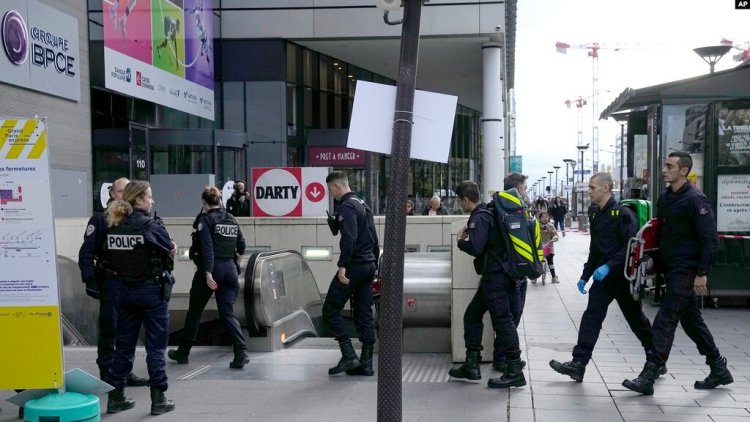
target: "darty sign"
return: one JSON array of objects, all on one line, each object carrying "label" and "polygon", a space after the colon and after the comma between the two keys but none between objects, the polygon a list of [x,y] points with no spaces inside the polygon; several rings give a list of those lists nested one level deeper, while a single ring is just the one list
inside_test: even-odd
[{"label": "darty sign", "polygon": [[278,168],[254,168],[251,172],[253,203],[253,217],[306,217],[325,216],[330,204],[325,182],[327,176],[330,170],[324,167],[282,167]]},{"label": "darty sign", "polygon": [[80,101],[80,61],[78,19],[52,8],[35,0],[0,0],[0,16],[2,20],[0,39],[4,53],[0,53],[0,81],[77,101]]},{"label": "darty sign", "polygon": [[309,146],[308,149],[308,163],[313,166],[353,167],[362,167],[366,165],[367,152],[353,148],[341,147]]}]

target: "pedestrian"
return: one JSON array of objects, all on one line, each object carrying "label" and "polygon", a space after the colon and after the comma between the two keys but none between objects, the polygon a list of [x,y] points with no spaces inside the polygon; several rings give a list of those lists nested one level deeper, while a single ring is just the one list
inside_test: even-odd
[{"label": "pedestrian", "polygon": [[431,198],[429,206],[422,212],[422,215],[437,216],[442,216],[448,214],[447,210],[443,207],[440,197],[436,195]]},{"label": "pedestrian", "polygon": [[108,394],[107,413],[114,413],[133,408],[136,402],[124,394],[127,376],[131,373],[136,346],[142,324],[145,329],[145,343],[151,400],[151,414],[158,415],[174,410],[176,404],[164,396],[168,386],[164,357],[169,335],[168,300],[174,280],[170,272],[173,268],[176,246],[160,220],[149,217],[154,203],[149,183],[145,181],[130,181],[123,190],[123,200],[112,201],[107,208],[108,231],[105,239],[106,249],[104,254],[105,270],[109,272],[108,280],[111,284],[111,296],[115,305],[117,320],[114,359],[104,380],[115,388]]},{"label": "pedestrian", "polygon": [[235,217],[245,217],[251,215],[251,198],[249,194],[246,190],[246,186],[245,182],[241,180],[234,181],[234,190],[226,204],[227,211]]},{"label": "pedestrian", "polygon": [[[340,250],[336,273],[331,281],[322,310],[323,321],[332,332],[340,347],[342,357],[336,366],[329,369],[329,375],[334,375],[344,372],[351,375],[374,376],[372,362],[375,340],[372,309],[374,301],[372,290],[372,284],[376,272],[379,255],[379,245],[372,212],[368,206],[351,191],[346,174],[340,172],[332,172],[327,176],[326,181],[330,194],[339,202],[335,214],[341,236],[339,244]],[[358,358],[354,349],[341,313],[346,303],[351,298],[355,326],[362,344],[361,356]]]},{"label": "pedestrian", "polygon": [[[488,388],[506,388],[527,385],[522,369],[521,353],[517,329],[512,309],[512,301],[519,295],[518,282],[509,278],[503,268],[503,241],[491,210],[494,205],[479,204],[479,190],[475,182],[465,181],[456,190],[461,208],[466,212],[471,211],[468,224],[457,233],[457,244],[460,249],[475,257],[474,264],[475,271],[481,275],[478,288],[463,316],[466,356],[465,362],[460,367],[451,369],[449,375],[458,379],[481,380],[479,365],[481,361],[483,323],[484,313],[489,312],[495,334],[493,360],[493,367],[505,370],[503,376],[488,380]],[[526,192],[526,176],[518,173],[512,173],[504,179],[504,188],[509,189],[516,188],[515,196],[522,202]]]},{"label": "pedestrian", "polygon": [[[629,284],[623,273],[628,241],[637,234],[638,227],[634,214],[628,207],[623,206],[612,197],[613,182],[610,174],[601,172],[593,175],[589,180],[588,191],[593,206],[589,215],[590,229],[590,242],[588,258],[577,286],[581,294],[586,294],[585,286],[589,278],[593,276],[594,282],[590,288],[587,307],[581,319],[577,343],[572,352],[573,357],[572,361],[561,363],[553,359],[548,364],[557,372],[569,376],[578,382],[582,382],[586,366],[590,360],[610,303],[615,299],[629,326],[640,342],[645,351],[652,347],[653,343],[650,323],[642,311],[640,302],[634,300],[630,292]],[[657,369],[660,374],[666,373],[666,366]]]},{"label": "pedestrian", "polygon": [[558,231],[562,232],[563,237],[565,237],[565,219],[567,212],[567,208],[563,200],[560,196],[556,196],[550,206],[549,211],[554,222],[554,226]]},{"label": "pedestrian", "polygon": [[629,389],[645,395],[652,395],[654,381],[661,367],[666,364],[673,344],[676,327],[679,322],[690,339],[695,343],[700,354],[704,356],[711,372],[705,379],[694,383],[695,389],[711,389],[732,383],[733,378],[727,367],[727,360],[720,353],[709,330],[702,317],[697,296],[707,295],[708,273],[714,261],[718,247],[718,234],[713,212],[706,196],[691,185],[687,178],[693,166],[691,155],[682,151],[669,153],[662,170],[662,178],[669,185],[657,200],[657,217],[662,221],[657,254],[658,272],[663,275],[665,289],[660,306],[653,323],[653,344],[648,350],[646,362],[642,371],[636,379],[623,381],[622,385]]},{"label": "pedestrian", "polygon": [[239,256],[244,254],[246,245],[242,232],[232,215],[222,208],[221,192],[216,188],[211,186],[204,189],[201,195],[202,209],[194,221],[193,244],[190,255],[196,264],[196,268],[190,291],[189,307],[178,348],[168,350],[168,357],[181,364],[189,364],[189,353],[197,338],[201,317],[208,301],[214,293],[219,315],[231,339],[234,356],[229,366],[235,369],[242,369],[249,361],[246,342],[240,325],[234,314],[233,308],[239,293]]},{"label": "pedestrian", "polygon": [[[539,214],[539,218],[541,237],[541,241],[543,245],[545,257],[547,262],[550,274],[552,277],[551,283],[555,284],[560,282],[556,275],[554,263],[555,249],[554,243],[558,241],[558,234],[553,223],[550,222],[550,217],[548,212],[544,211]],[[542,284],[544,284],[545,276],[544,274],[542,277]],[[532,283],[536,283],[536,280],[532,280]]]},{"label": "pedestrian", "polygon": [[406,203],[406,214],[407,216],[414,215],[414,204],[411,200],[407,200]]},{"label": "pedestrian", "polygon": [[[96,362],[99,369],[100,379],[104,379],[112,364],[115,347],[116,317],[116,311],[111,297],[110,286],[103,269],[104,241],[107,231],[107,222],[104,213],[95,213],[88,221],[84,235],[84,240],[79,250],[78,264],[85,287],[87,295],[99,301],[97,348],[97,357]],[[128,179],[123,177],[115,180],[110,187],[108,204],[114,200],[121,200],[125,186],[129,183]],[[146,386],[147,379],[129,373],[126,384],[130,386]]]}]

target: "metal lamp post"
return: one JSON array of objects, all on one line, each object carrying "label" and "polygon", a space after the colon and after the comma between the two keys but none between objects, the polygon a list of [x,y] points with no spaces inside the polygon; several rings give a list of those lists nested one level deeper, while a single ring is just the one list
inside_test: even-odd
[{"label": "metal lamp post", "polygon": [[[577,190],[571,188],[572,192],[572,198],[570,198],[572,203],[573,215],[573,220],[577,222],[577,216],[578,212],[577,207]],[[574,186],[575,179],[575,175],[576,161],[571,158],[569,164],[571,168],[572,176],[569,180],[569,182],[574,184],[570,186]],[[570,202],[569,205],[570,207]]]},{"label": "metal lamp post", "polygon": [[[549,175],[548,180],[549,180],[549,184],[547,185],[552,185],[552,177],[551,177],[553,172],[551,171],[547,171],[548,175]],[[550,190],[549,192],[550,196],[552,194],[552,190],[550,186]]]},{"label": "metal lamp post", "polygon": [[[588,148],[590,144],[580,145],[576,147],[580,152],[580,173],[581,177],[580,178],[580,182],[584,182],[584,153]],[[579,211],[581,214],[585,212],[584,207],[584,195],[580,193],[580,209]]]},{"label": "metal lamp post", "polygon": [[559,184],[558,183],[558,172],[561,167],[562,166],[553,166],[553,167],[555,170],[555,187],[554,192],[555,190],[555,196],[559,196],[560,194],[558,188]]}]

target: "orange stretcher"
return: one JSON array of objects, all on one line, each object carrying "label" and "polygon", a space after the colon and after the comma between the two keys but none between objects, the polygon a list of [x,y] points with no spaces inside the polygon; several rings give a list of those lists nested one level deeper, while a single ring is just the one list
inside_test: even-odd
[{"label": "orange stretcher", "polygon": [[628,241],[627,254],[624,270],[624,276],[630,283],[630,290],[635,300],[642,300],[646,293],[654,289],[655,287],[656,272],[654,266],[655,253],[657,253],[660,228],[662,223],[660,219],[654,218],[645,223],[635,236]]}]

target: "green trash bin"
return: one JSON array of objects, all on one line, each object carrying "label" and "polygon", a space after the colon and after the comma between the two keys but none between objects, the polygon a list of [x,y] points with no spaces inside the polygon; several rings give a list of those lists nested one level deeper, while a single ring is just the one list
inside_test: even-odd
[{"label": "green trash bin", "polygon": [[63,394],[54,393],[37,399],[30,400],[24,404],[24,420],[28,422],[42,422],[46,421],[67,422],[96,422],[101,421],[101,415],[100,402],[98,397],[94,395],[71,392],[67,392]]},{"label": "green trash bin", "polygon": [[621,204],[625,205],[632,209],[635,213],[639,228],[644,226],[651,218],[651,202],[647,200],[639,199],[626,199],[621,201]]}]

